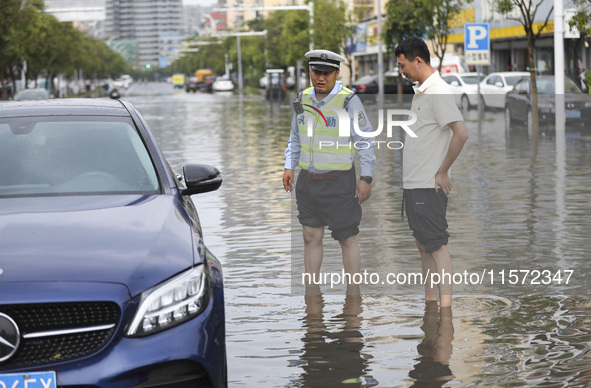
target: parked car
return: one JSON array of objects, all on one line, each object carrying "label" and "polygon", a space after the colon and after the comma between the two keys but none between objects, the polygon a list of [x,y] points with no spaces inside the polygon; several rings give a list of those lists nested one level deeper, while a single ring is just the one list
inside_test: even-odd
[{"label": "parked car", "polygon": [[474,72],[468,73],[452,73],[443,75],[442,79],[449,84],[455,95],[457,105],[464,111],[466,111],[478,105],[478,83],[485,75]]},{"label": "parked car", "polygon": [[[530,77],[525,77],[516,83],[513,90],[506,94],[505,114],[505,118],[508,129],[514,121],[518,121],[526,124],[526,126],[531,130],[532,116],[532,87]],[[569,126],[588,123],[591,118],[591,96],[582,92],[574,82],[570,78],[565,78],[565,92],[564,96],[566,123]],[[536,81],[538,93],[538,100],[539,120],[540,124],[551,124],[555,122],[555,108],[556,104],[555,85],[555,77],[550,75],[545,75],[541,76],[536,76]]]},{"label": "parked car", "polygon": [[44,101],[6,102],[0,104],[0,330],[0,387],[121,387],[226,386],[226,360],[222,269],[219,262],[205,246],[200,221],[190,195],[216,190],[223,182],[219,171],[211,166],[195,164],[184,165],[182,178],[174,174],[140,114],[128,101],[106,99],[57,99]]},{"label": "parked car", "polygon": [[505,105],[505,94],[510,91],[513,87],[521,78],[530,76],[530,72],[496,72],[490,74],[484,78],[484,80],[480,82],[481,93],[485,107],[499,108],[502,109]]},{"label": "parked car", "polygon": [[185,90],[187,93],[191,92],[196,93],[198,89],[199,91],[199,86],[195,77],[190,77],[185,85]]},{"label": "parked car", "polygon": [[219,92],[222,91],[230,91],[234,90],[234,85],[231,79],[224,77],[219,77],[213,82],[212,87],[213,91]]},{"label": "parked car", "polygon": [[[378,94],[378,75],[366,75],[353,82],[353,90],[358,94]],[[384,94],[398,94],[398,74],[393,72],[388,72],[384,74]],[[402,78],[403,94],[414,94],[413,84],[405,78]]]},{"label": "parked car", "polygon": [[285,97],[286,93],[287,86],[285,76],[285,71],[282,69],[266,69],[266,81],[264,82],[265,88],[266,99],[271,100],[280,100]]},{"label": "parked car", "polygon": [[30,89],[24,89],[17,92],[14,97],[14,100],[18,101],[27,100],[39,100],[48,99],[51,97],[47,89],[41,88],[34,88]]}]

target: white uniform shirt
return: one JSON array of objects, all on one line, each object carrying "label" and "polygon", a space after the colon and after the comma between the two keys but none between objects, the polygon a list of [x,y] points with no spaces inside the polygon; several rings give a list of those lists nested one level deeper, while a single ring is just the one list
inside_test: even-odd
[{"label": "white uniform shirt", "polygon": [[[351,119],[350,126],[352,145],[359,155],[360,161],[360,176],[373,176],[374,169],[376,162],[376,157],[374,152],[375,142],[375,138],[371,136],[364,137],[357,134],[353,128],[353,120],[357,119],[360,132],[372,132],[373,130],[362,103],[358,96],[354,96],[349,102],[346,109]],[[299,136],[299,129],[297,123],[297,116],[294,112],[292,119],[290,137],[285,153],[285,164],[284,168],[295,170],[298,163],[301,147]],[[314,106],[320,109],[343,89],[343,85],[340,82],[336,82],[335,86],[329,94],[322,101],[318,101],[314,89],[309,94],[312,100]],[[309,171],[313,173],[325,173],[325,170],[319,170],[311,166]],[[357,111],[358,116],[354,117]]]},{"label": "white uniform shirt", "polygon": [[447,83],[443,81],[438,72],[435,72],[419,86],[414,86],[415,93],[411,109],[417,116],[417,121],[409,127],[418,135],[414,138],[406,134],[403,151],[403,189],[430,188],[435,188],[435,177],[447,153],[452,133],[449,123],[464,120],[455,102],[453,92]]}]

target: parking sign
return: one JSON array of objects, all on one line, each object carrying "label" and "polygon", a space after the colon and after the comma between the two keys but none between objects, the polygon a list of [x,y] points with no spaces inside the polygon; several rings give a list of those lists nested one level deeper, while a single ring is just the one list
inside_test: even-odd
[{"label": "parking sign", "polygon": [[490,28],[489,23],[464,23],[464,47],[466,64],[471,65],[482,65],[487,66],[491,64],[490,57]]}]

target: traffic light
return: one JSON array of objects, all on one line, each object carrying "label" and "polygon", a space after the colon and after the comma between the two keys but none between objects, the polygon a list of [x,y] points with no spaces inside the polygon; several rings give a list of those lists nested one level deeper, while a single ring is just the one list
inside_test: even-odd
[{"label": "traffic light", "polygon": [[145,65],[146,69],[150,69],[151,65],[149,64],[147,64]]}]

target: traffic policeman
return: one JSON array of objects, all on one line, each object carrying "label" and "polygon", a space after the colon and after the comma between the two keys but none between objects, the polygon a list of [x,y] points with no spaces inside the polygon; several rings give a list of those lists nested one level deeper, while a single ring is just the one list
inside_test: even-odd
[{"label": "traffic policeman", "polygon": [[[346,60],[340,55],[327,50],[311,50],[304,55],[308,58],[312,86],[300,92],[294,106],[296,111],[293,115],[289,142],[285,154],[285,169],[283,179],[284,190],[293,191],[294,170],[299,165],[301,169],[295,190],[299,221],[303,228],[305,272],[306,286],[320,285],[320,269],[323,257],[323,238],[325,225],[331,230],[331,236],[341,244],[344,268],[350,284],[353,275],[360,272],[360,249],[357,237],[362,214],[360,205],[370,197],[373,173],[376,160],[374,152],[374,136],[362,136],[355,129],[354,124],[360,132],[374,132],[360,99],[350,90],[337,81],[340,71],[340,63]],[[360,178],[357,182],[354,163],[356,150],[360,161]],[[348,115],[348,120],[341,120],[343,111]],[[345,132],[348,136],[338,136]],[[349,126],[345,130],[340,126]]]}]

